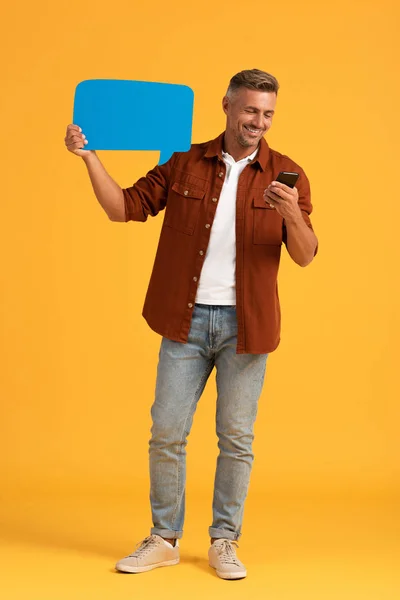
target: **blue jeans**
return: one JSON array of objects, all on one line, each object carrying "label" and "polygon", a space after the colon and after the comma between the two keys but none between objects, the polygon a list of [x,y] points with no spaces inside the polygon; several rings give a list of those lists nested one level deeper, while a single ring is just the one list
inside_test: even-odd
[{"label": "blue jeans", "polygon": [[236,354],[237,331],[236,306],[211,306],[195,304],[188,341],[184,344],[163,338],[159,356],[155,400],[151,410],[152,424],[149,452],[150,468],[150,495],[153,523],[152,533],[167,538],[182,538],[185,508],[186,446],[197,404],[212,370],[216,367],[217,398],[216,419],[219,453],[216,470],[213,503],[213,522],[209,530],[210,538],[240,539],[244,505],[247,494],[253,458],[252,445],[254,437],[253,428],[257,412],[258,400],[263,386],[267,355]]}]

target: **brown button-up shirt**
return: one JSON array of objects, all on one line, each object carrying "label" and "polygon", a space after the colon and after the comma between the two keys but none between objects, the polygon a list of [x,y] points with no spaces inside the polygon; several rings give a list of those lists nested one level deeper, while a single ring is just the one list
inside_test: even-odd
[{"label": "brown button-up shirt", "polygon": [[[210,142],[192,145],[190,151],[174,153],[166,163],[154,168],[131,187],[123,190],[125,205],[126,220],[143,221],[165,209],[165,215],[154,265],[143,309],[143,316],[154,331],[174,341],[185,343],[188,338],[198,285],[226,172],[222,154],[224,133]],[[238,328],[237,341],[237,353],[265,354],[274,351],[280,342],[280,307],[277,286],[277,278],[282,242],[286,243],[286,228],[283,218],[264,201],[263,192],[280,171],[294,171],[300,173],[296,186],[299,193],[299,203],[305,222],[312,229],[309,215],[312,211],[309,182],[302,168],[288,157],[272,150],[262,137],[257,155],[244,169],[239,178],[236,201],[236,304]]]}]

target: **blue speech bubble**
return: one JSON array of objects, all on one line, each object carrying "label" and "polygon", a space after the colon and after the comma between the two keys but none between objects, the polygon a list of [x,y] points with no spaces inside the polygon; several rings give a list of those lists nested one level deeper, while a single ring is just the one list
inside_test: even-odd
[{"label": "blue speech bubble", "polygon": [[162,164],[168,160],[175,151],[186,151],[190,149],[191,143],[194,96],[193,90],[185,85],[129,80],[95,79],[80,82],[76,87],[74,100],[73,123],[80,126],[88,141],[85,150],[135,150],[160,151],[160,159],[158,164]]}]

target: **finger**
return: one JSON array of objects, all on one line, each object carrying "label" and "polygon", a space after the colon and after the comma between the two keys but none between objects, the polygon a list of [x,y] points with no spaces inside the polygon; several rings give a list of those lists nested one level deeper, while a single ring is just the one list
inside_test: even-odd
[{"label": "finger", "polygon": [[85,136],[72,136],[65,138],[65,140],[64,140],[67,146],[68,146],[75,143],[78,144],[79,144],[83,147],[85,145],[87,145],[88,141],[85,139],[84,138]]},{"label": "finger", "polygon": [[73,131],[82,132],[82,130],[79,126],[74,124],[71,124],[67,126],[67,135],[69,131]]},{"label": "finger", "polygon": [[269,187],[271,186],[277,188],[279,188],[286,192],[290,192],[293,188],[290,187],[285,184],[282,183],[277,181],[272,181]]},{"label": "finger", "polygon": [[87,137],[83,134],[77,133],[70,133],[64,138],[66,142],[67,141],[73,141],[71,140],[79,141],[79,140],[83,141]]},{"label": "finger", "polygon": [[269,189],[275,190],[278,193],[284,198],[288,200],[291,200],[298,197],[298,191],[296,187],[291,188],[291,187],[284,185],[286,184],[282,184],[279,182],[270,182],[272,183],[268,186],[268,190]]},{"label": "finger", "polygon": [[265,196],[267,197],[278,203],[283,201],[286,200],[276,193],[275,193],[271,190],[266,190],[264,194],[264,198]]},{"label": "finger", "polygon": [[273,194],[279,198],[280,200],[287,201],[292,199],[293,195],[293,194],[286,193],[282,188],[277,188],[273,186],[267,188],[268,192]]},{"label": "finger", "polygon": [[67,144],[66,142],[66,146],[69,150],[74,149],[84,149],[86,144],[87,143],[80,141],[79,142],[75,142]]},{"label": "finger", "polygon": [[271,208],[275,208],[275,203],[277,206],[278,202],[275,202],[272,198],[265,196],[264,195],[264,199],[267,205],[268,203]]}]

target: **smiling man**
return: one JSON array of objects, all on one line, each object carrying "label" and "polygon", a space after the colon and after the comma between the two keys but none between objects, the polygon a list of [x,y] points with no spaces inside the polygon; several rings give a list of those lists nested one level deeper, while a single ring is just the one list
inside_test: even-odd
[{"label": "smiling man", "polygon": [[277,94],[273,92],[267,92],[262,94],[258,91],[243,87],[236,88],[231,86],[223,100],[223,109],[227,116],[227,122],[225,134],[225,143],[228,145],[236,145],[238,150],[246,154],[248,148],[256,148],[262,137],[268,130],[271,126],[276,104]]},{"label": "smiling man", "polygon": [[[210,375],[215,367],[217,385],[216,418],[219,452],[216,469],[210,534],[209,563],[222,579],[239,579],[246,576],[246,568],[236,555],[237,540],[241,537],[243,514],[253,459],[252,446],[257,407],[263,384],[268,354],[276,349],[280,340],[280,308],[277,290],[277,276],[283,242],[294,261],[301,266],[309,265],[317,251],[317,240],[308,217],[312,211],[309,182],[301,167],[288,157],[270,148],[264,138],[272,123],[279,85],[274,76],[254,68],[240,72],[232,78],[222,104],[226,117],[226,129],[215,140],[192,146],[188,152],[177,152],[164,164],[153,169],[129,188],[123,190],[108,174],[94,151],[85,151],[85,136],[78,125],[67,126],[66,147],[84,160],[98,201],[112,221],[144,221],[166,209],[157,253],[142,313],[151,328],[162,336],[157,375],[155,399],[151,410],[152,426],[149,452],[150,462],[150,496],[153,524],[149,535],[140,542],[136,551],[120,560],[115,567],[120,571],[137,573],[179,563],[179,540],[183,534],[185,507],[186,445],[197,404]],[[291,188],[274,180],[281,170],[299,173],[296,187]]]}]

